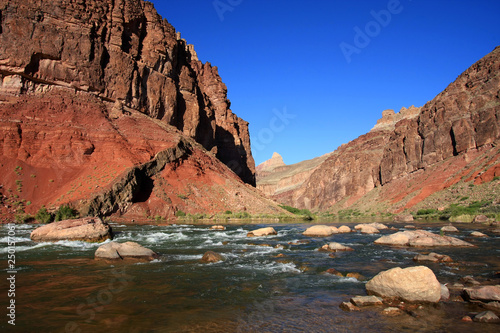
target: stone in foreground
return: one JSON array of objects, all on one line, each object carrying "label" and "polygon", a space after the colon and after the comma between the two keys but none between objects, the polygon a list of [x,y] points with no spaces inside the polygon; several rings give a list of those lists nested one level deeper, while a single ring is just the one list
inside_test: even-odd
[{"label": "stone in foreground", "polygon": [[266,227],[266,228],[257,229],[249,232],[247,235],[247,237],[258,237],[272,235],[277,235],[277,233],[274,228],[270,227]]},{"label": "stone in foreground", "polygon": [[326,237],[330,236],[335,233],[339,233],[338,232],[337,228],[333,229],[332,227],[325,225],[316,225],[306,229],[306,230],[303,234],[304,236],[317,237]]},{"label": "stone in foreground", "polygon": [[345,311],[350,312],[355,311],[359,311],[360,309],[356,306],[350,302],[343,302],[340,304],[340,308]]},{"label": "stone in foreground", "polygon": [[81,219],[65,220],[51,223],[40,227],[33,230],[30,236],[31,240],[40,242],[44,241],[53,242],[62,240],[94,242],[101,242],[108,239],[112,239],[112,229],[108,224],[97,217],[90,217]]},{"label": "stone in foreground", "polygon": [[371,295],[372,296],[356,296],[352,298],[351,297],[351,302],[355,305],[359,307],[368,306],[378,305],[382,305],[383,303],[383,299],[379,297]]},{"label": "stone in foreground", "polygon": [[481,287],[465,288],[464,293],[467,299],[477,301],[500,301],[500,286],[483,286]]},{"label": "stone in foreground", "polygon": [[485,311],[476,315],[473,320],[477,322],[495,323],[500,322],[500,318],[491,311]]},{"label": "stone in foreground", "polygon": [[201,260],[201,262],[206,263],[215,263],[221,261],[225,260],[224,259],[221,255],[215,252],[211,251],[207,251],[203,256]]},{"label": "stone in foreground", "polygon": [[152,260],[158,256],[155,252],[149,249],[144,247],[137,243],[133,242],[118,243],[116,242],[112,242],[102,245],[96,250],[95,255],[95,259],[124,259],[128,258]]},{"label": "stone in foreground", "polygon": [[449,236],[445,236],[437,235],[427,231],[421,230],[416,230],[412,231],[404,231],[389,235],[383,236],[374,241],[375,244],[398,246],[423,247],[442,246],[465,247],[473,247],[474,245],[456,238]]},{"label": "stone in foreground", "polygon": [[439,302],[441,295],[441,285],[432,271],[428,268],[424,266],[417,266],[403,269],[398,267],[385,271],[379,273],[365,285],[368,295],[374,295],[386,298],[395,298],[413,302],[430,302],[434,303]]}]

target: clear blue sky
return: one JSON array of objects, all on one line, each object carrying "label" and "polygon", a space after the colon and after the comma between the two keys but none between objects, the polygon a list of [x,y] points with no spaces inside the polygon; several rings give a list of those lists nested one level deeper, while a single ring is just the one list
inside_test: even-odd
[{"label": "clear blue sky", "polygon": [[339,146],[369,131],[385,109],[399,110],[410,105],[421,106],[433,98],[467,68],[500,44],[500,0],[453,1],[403,0],[342,1],[338,0],[303,1],[285,0],[154,0],[155,9],[179,31],[189,44],[193,44],[200,60],[218,67],[220,76],[228,88],[228,96],[232,103],[232,111],[249,122],[253,155],[257,164],[269,159],[274,151],[282,155],[285,163],[289,164],[316,157],[335,150]]}]

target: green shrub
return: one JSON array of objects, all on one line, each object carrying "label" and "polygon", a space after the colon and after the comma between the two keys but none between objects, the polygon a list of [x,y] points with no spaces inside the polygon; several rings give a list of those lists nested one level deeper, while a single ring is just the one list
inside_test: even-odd
[{"label": "green shrub", "polygon": [[228,210],[226,210],[224,214],[228,215],[232,215],[233,214],[232,211]]},{"label": "green shrub", "polygon": [[20,224],[29,222],[34,219],[33,218],[31,215],[23,213],[20,213],[15,215],[16,223],[20,223]]},{"label": "green shrub", "polygon": [[434,214],[438,212],[436,209],[419,209],[416,213],[417,216],[429,215]]},{"label": "green shrub", "polygon": [[54,219],[56,222],[68,219],[74,219],[78,217],[78,212],[74,209],[72,208],[68,205],[62,205],[55,213],[55,217]]},{"label": "green shrub", "polygon": [[52,222],[54,218],[47,210],[43,205],[39,210],[35,216],[35,219],[41,223],[48,223]]},{"label": "green shrub", "polygon": [[177,212],[176,210],[175,216],[178,217],[185,217],[186,215],[186,213],[180,210],[178,210]]}]

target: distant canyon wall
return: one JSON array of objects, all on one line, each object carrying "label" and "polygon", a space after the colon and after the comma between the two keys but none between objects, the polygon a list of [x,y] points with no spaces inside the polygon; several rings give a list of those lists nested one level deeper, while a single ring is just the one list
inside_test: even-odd
[{"label": "distant canyon wall", "polygon": [[[420,108],[404,108],[398,113],[388,110],[384,111],[383,116],[370,132],[340,147],[316,167],[307,180],[289,190],[273,187],[274,193],[269,195],[282,203],[297,207],[318,210],[327,210],[334,205],[342,203],[342,207],[348,207],[359,200],[367,200],[366,195],[376,188],[385,189],[386,197],[380,196],[373,200],[381,202],[386,201],[388,206],[392,205],[401,209],[410,207],[429,195],[455,183],[461,178],[455,175],[464,174],[472,167],[471,160],[479,158],[478,152],[483,153],[484,169],[475,175],[487,174],[493,177],[500,168],[497,147],[500,136],[500,46],[473,65],[462,74],[440,94]],[[269,179],[273,179],[274,184],[279,184],[279,177],[289,177],[286,175],[269,174],[259,180],[258,187],[269,188]]]}]

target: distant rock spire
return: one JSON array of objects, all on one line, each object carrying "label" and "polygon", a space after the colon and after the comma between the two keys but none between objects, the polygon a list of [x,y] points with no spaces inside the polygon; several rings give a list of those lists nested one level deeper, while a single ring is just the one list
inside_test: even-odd
[{"label": "distant rock spire", "polygon": [[278,167],[286,165],[283,160],[282,156],[276,152],[275,151],[270,159],[260,164],[256,169],[260,171],[271,171]]}]

